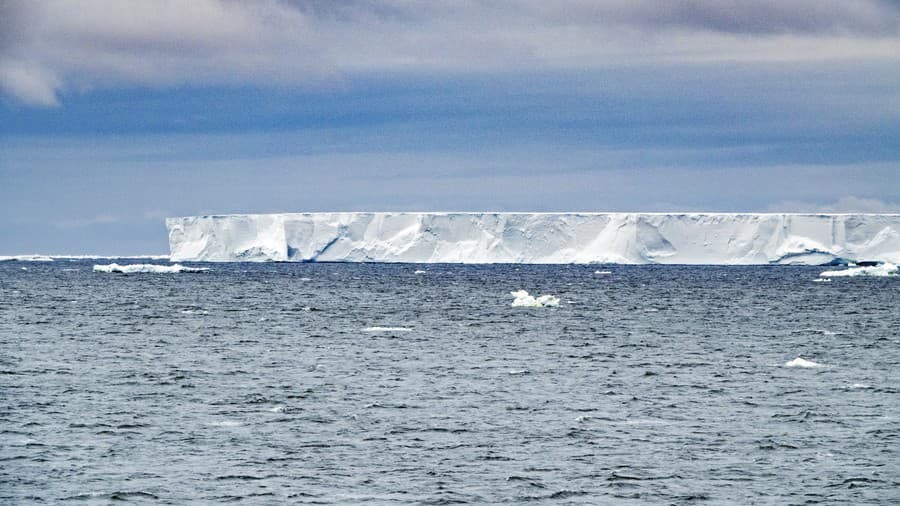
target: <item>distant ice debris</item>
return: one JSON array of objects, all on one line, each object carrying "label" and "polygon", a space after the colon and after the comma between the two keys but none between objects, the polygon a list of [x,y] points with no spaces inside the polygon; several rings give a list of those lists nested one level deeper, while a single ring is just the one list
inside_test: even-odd
[{"label": "distant ice debris", "polygon": [[49,256],[39,255],[16,255],[14,256],[0,256],[0,262],[7,261],[37,262],[52,262],[53,258]]},{"label": "distant ice debris", "polygon": [[598,270],[594,271],[595,276],[596,275],[607,275],[612,274],[612,272],[607,270],[601,271],[602,270]]},{"label": "distant ice debris", "polygon": [[814,362],[815,361],[806,360],[800,357],[794,359],[785,363],[784,367],[810,368],[815,368],[824,367],[824,365]]},{"label": "distant ice debris", "polygon": [[513,307],[558,307],[560,302],[558,297],[551,295],[542,295],[538,297],[531,296],[526,290],[517,290],[509,293],[515,298],[511,305]]},{"label": "distant ice debris", "polygon": [[201,268],[187,267],[179,264],[169,265],[143,264],[120,265],[115,263],[104,265],[93,265],[93,272],[133,274],[131,273],[177,273],[186,272],[190,273],[203,272],[209,270],[206,268]]},{"label": "distant ice debris", "polygon": [[831,278],[820,278],[816,279],[813,279],[813,282],[830,282],[832,281]]},{"label": "distant ice debris", "polygon": [[134,256],[122,255],[41,255],[34,254],[30,255],[18,255],[8,256],[0,255],[0,262],[7,261],[38,262],[51,262],[57,260],[68,260],[72,261],[83,260],[122,259],[124,258],[131,259],[158,260],[169,260],[169,255],[138,255]]},{"label": "distant ice debris", "polygon": [[401,327],[386,327],[374,326],[372,327],[367,327],[361,330],[364,332],[409,332],[413,330],[411,328]]},{"label": "distant ice debris", "polygon": [[839,277],[874,276],[872,277],[898,276],[898,269],[897,265],[890,263],[884,263],[882,264],[873,266],[853,267],[841,270],[827,271],[820,273],[821,278]]},{"label": "distant ice debris", "polygon": [[424,270],[417,270],[413,272],[417,275],[426,274],[426,271]]}]

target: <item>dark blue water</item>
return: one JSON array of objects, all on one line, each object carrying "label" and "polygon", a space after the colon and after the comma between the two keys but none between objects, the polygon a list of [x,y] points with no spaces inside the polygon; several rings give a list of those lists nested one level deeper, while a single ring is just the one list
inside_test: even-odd
[{"label": "dark blue water", "polygon": [[[312,264],[212,264],[206,274],[108,274],[91,272],[92,262],[0,262],[0,503],[212,502],[351,504],[448,504],[453,503],[652,504],[890,504],[900,500],[900,278],[853,278],[814,283],[820,267],[608,267],[609,275],[595,275],[596,266],[504,266]],[[512,308],[508,292],[521,289],[562,298],[559,308]],[[824,365],[813,369],[784,367],[797,356]]]}]

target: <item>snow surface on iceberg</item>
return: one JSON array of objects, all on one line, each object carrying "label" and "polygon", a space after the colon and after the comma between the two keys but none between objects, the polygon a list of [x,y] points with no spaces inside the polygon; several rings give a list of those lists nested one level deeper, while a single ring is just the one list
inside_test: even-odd
[{"label": "snow surface on iceberg", "polygon": [[476,213],[348,212],[197,216],[167,219],[171,261],[328,261],[355,262],[480,263],[768,264],[772,263],[818,265],[837,260],[875,260],[900,263],[900,214],[742,214],[704,213]]}]

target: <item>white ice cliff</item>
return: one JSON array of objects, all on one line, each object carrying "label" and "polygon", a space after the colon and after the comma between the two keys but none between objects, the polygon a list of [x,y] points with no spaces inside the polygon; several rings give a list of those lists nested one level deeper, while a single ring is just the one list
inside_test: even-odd
[{"label": "white ice cliff", "polygon": [[834,260],[900,262],[900,214],[600,213],[478,213],[346,212],[200,216],[167,219],[171,261],[325,261],[356,262],[477,263],[768,264],[824,264]]}]

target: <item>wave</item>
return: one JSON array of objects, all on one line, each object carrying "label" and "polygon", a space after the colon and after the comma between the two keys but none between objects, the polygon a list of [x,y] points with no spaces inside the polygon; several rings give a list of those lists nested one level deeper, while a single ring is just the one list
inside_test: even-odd
[{"label": "wave", "polygon": [[517,290],[509,293],[515,298],[511,305],[513,307],[558,307],[560,302],[559,298],[553,295],[542,295],[537,297],[531,296],[526,290]]},{"label": "wave", "polygon": [[899,274],[897,265],[890,263],[885,263],[873,266],[853,267],[841,270],[827,271],[821,273],[820,277],[824,278],[839,277],[845,277],[868,276],[877,277],[896,276]]},{"label": "wave", "polygon": [[93,265],[93,271],[96,272],[129,274],[136,273],[177,273],[186,272],[191,273],[204,272],[210,270],[206,268],[187,267],[179,264],[169,265],[143,264],[120,265],[115,263],[104,265]]}]

